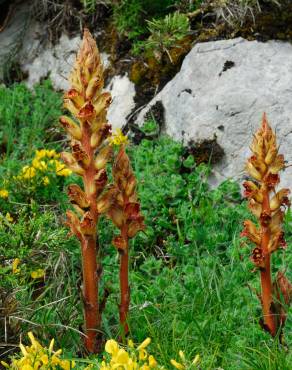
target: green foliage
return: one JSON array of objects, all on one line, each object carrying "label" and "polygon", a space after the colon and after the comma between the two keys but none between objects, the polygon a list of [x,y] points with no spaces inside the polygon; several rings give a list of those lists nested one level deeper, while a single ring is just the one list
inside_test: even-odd
[{"label": "green foliage", "polygon": [[160,17],[166,14],[171,11],[171,7],[176,2],[173,0],[131,0],[122,0],[113,5],[113,12],[114,22],[116,25],[119,32],[124,33],[127,37],[131,39],[135,39],[147,32],[147,28],[146,19],[150,19],[156,17]]},{"label": "green foliage", "polygon": [[144,42],[144,47],[146,51],[151,51],[159,59],[161,58],[164,52],[168,53],[170,59],[169,49],[177,44],[178,40],[179,41],[187,35],[189,31],[189,21],[187,16],[178,12],[174,12],[176,13],[166,15],[165,18],[151,21],[147,21],[148,27],[150,34],[149,38]]},{"label": "green foliage", "polygon": [[61,113],[61,102],[59,96],[53,90],[50,82],[46,81],[41,85],[37,86],[33,92],[28,89],[25,85],[19,84],[8,88],[4,87],[0,87],[0,153],[19,158],[24,155],[32,157],[34,150],[43,147],[43,143],[48,143],[57,138],[56,128],[58,125],[58,118]]}]

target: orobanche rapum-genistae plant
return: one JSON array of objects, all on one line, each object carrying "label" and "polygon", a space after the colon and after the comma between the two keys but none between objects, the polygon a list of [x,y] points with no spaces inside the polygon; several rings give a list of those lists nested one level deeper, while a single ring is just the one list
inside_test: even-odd
[{"label": "orobanche rapum-genistae plant", "polygon": [[[102,272],[101,262],[99,257],[100,251],[97,235],[97,225],[101,214],[108,214],[117,226],[121,228],[120,243],[117,247],[117,238],[114,245],[121,251],[122,271],[121,275],[123,279],[122,290],[128,292],[127,272],[128,268],[128,256],[127,252],[128,238],[134,235],[142,226],[142,218],[137,210],[138,204],[135,197],[135,179],[130,169],[128,160],[123,146],[117,157],[113,170],[115,181],[115,185],[108,185],[106,166],[113,156],[113,144],[117,144],[116,140],[109,140],[111,133],[111,125],[106,121],[107,110],[111,102],[111,94],[103,91],[104,84],[103,73],[103,67],[96,44],[89,31],[85,28],[83,41],[72,72],[69,79],[72,88],[64,96],[64,107],[72,114],[74,120],[64,115],[59,120],[71,138],[71,153],[62,153],[62,157],[67,166],[75,173],[82,177],[84,189],[75,184],[68,186],[68,194],[75,211],[67,210],[67,223],[73,233],[79,240],[81,244],[83,271],[83,295],[85,316],[86,334],[85,344],[88,351],[93,352],[100,351],[102,342],[101,331],[101,317],[107,295],[106,291],[103,298],[99,300],[99,282]],[[129,303],[129,294],[123,293],[121,307],[122,326],[125,326],[126,316]],[[118,140],[121,144],[126,140]]]},{"label": "orobanche rapum-genistae plant", "polygon": [[286,308],[290,303],[292,296],[292,286],[282,271],[279,271],[273,284],[272,279],[271,260],[272,254],[280,248],[286,248],[282,226],[285,211],[285,207],[290,205],[288,197],[290,192],[287,188],[276,191],[276,187],[280,181],[279,172],[285,168],[284,156],[278,152],[278,147],[275,133],[272,130],[267,121],[266,115],[264,113],[261,127],[255,134],[251,147],[252,155],[248,160],[246,166],[246,170],[252,179],[243,183],[245,190],[245,195],[249,201],[249,209],[258,221],[258,227],[250,220],[244,221],[244,229],[241,235],[248,238],[255,246],[252,252],[251,259],[255,266],[260,271],[261,285],[261,294],[258,294],[261,302],[263,316],[260,322],[262,327],[274,337],[277,333],[281,334],[281,330],[285,324],[286,316]]},{"label": "orobanche rapum-genistae plant", "polygon": [[144,218],[140,212],[140,205],[137,200],[136,187],[136,180],[123,144],[118,153],[113,168],[113,175],[117,197],[115,202],[113,202],[108,212],[109,216],[120,231],[120,235],[113,239],[113,244],[119,252],[120,256],[120,289],[121,293],[120,310],[120,322],[123,327],[124,334],[128,334],[127,318],[129,309],[130,297],[129,280],[128,276],[129,264],[129,239],[134,237],[138,231],[144,230]]}]

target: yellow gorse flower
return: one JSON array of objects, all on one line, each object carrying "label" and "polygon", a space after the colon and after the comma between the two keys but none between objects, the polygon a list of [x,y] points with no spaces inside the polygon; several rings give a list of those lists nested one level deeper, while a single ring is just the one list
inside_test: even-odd
[{"label": "yellow gorse flower", "polygon": [[20,272],[20,268],[17,267],[20,265],[21,261],[19,258],[15,258],[12,263],[12,270],[13,274],[18,274]]},{"label": "yellow gorse flower", "polygon": [[30,346],[24,346],[21,342],[19,346],[21,351],[22,356],[18,358],[13,359],[10,365],[2,361],[1,363],[5,368],[13,370],[43,370],[47,369],[54,370],[60,369],[69,370],[75,368],[75,362],[73,361],[65,360],[60,358],[61,350],[54,352],[53,350],[54,342],[53,338],[48,349],[40,344],[34,337],[33,333],[29,332],[28,334],[31,344]]},{"label": "yellow gorse flower", "polygon": [[10,223],[14,221],[14,220],[10,213],[8,211],[5,216],[5,218],[9,223],[10,221]]},{"label": "yellow gorse flower", "polygon": [[7,197],[8,199],[9,193],[6,189],[0,189],[0,198],[6,199]]},{"label": "yellow gorse flower", "polygon": [[190,363],[186,358],[184,353],[181,349],[179,352],[179,356],[181,360],[181,362],[176,361],[175,359],[171,359],[170,362],[172,365],[174,367],[179,370],[182,370],[197,367],[199,364],[201,360],[200,355],[196,355],[194,359]]},{"label": "yellow gorse flower", "polygon": [[146,348],[150,343],[151,339],[147,337],[136,349],[132,340],[128,340],[128,350],[121,348],[115,340],[111,339],[107,341],[105,347],[105,351],[110,355],[110,359],[108,361],[104,360],[101,364],[100,370],[112,370],[116,369],[133,370],[144,370],[157,369],[161,368],[158,364],[153,355],[148,355]]},{"label": "yellow gorse flower", "polygon": [[109,139],[108,139],[111,145],[115,145],[119,146],[121,145],[125,145],[129,143],[129,140],[127,136],[123,134],[122,130],[121,129],[117,129],[112,135]]},{"label": "yellow gorse flower", "polygon": [[[64,164],[59,161],[60,155],[54,150],[50,150],[43,149],[39,150],[36,150],[34,158],[32,160],[31,165],[27,165],[23,167],[20,174],[16,178],[20,180],[31,180],[38,175],[42,175],[42,185],[47,186],[50,182],[50,178],[46,175],[52,174],[56,174],[57,176],[66,177],[71,175],[72,171],[65,166]],[[0,195],[1,197],[1,190]]]},{"label": "yellow gorse flower", "polygon": [[38,269],[36,270],[31,272],[31,276],[33,279],[37,279],[41,278],[45,275],[45,271],[42,269]]}]

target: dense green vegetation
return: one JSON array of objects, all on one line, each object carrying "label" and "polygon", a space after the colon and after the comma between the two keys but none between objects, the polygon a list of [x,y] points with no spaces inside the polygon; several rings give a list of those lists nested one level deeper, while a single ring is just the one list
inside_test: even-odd
[{"label": "dense green vegetation", "polygon": [[[147,229],[136,237],[131,246],[131,285],[130,332],[134,342],[141,342],[148,336],[153,339],[149,349],[161,365],[171,369],[170,358],[179,359],[177,353],[181,348],[189,359],[200,353],[202,369],[240,369],[291,370],[292,357],[290,352],[292,323],[289,315],[285,330],[286,348],[271,339],[259,326],[260,305],[251,287],[258,288],[257,274],[252,272],[252,264],[249,260],[250,249],[239,236],[243,221],[248,214],[245,201],[241,198],[238,184],[229,181],[212,190],[207,183],[211,168],[204,164],[197,166],[192,156],[186,157],[183,147],[166,136],[153,140],[144,139],[138,146],[130,145],[128,149],[139,184],[139,194]],[[58,117],[61,113],[61,97],[52,91],[49,83],[45,82],[32,93],[22,85],[0,89],[0,136],[1,140],[0,179],[0,191],[8,190],[8,198],[3,192],[0,201],[0,343],[9,343],[0,348],[2,358],[7,358],[22,335],[31,330],[45,344],[54,336],[58,348],[63,348],[66,357],[79,357],[82,351],[80,332],[83,321],[80,289],[81,279],[80,252],[78,242],[72,237],[68,238],[68,229],[63,225],[64,211],[68,205],[65,188],[68,183],[79,181],[71,176],[57,176],[53,166],[35,176],[19,179],[23,166],[30,166],[38,150],[44,149],[60,151],[68,144],[58,124]],[[115,230],[107,220],[103,219],[100,226],[100,242],[103,247],[103,287],[111,291],[104,316],[105,338],[117,338],[119,330],[117,308],[118,296],[117,253],[110,243]],[[274,267],[285,269],[292,261],[289,246],[286,255],[279,253],[274,259]],[[291,242],[291,216],[288,212],[286,223],[286,239]],[[149,121],[143,129],[147,132],[155,131],[155,124]],[[46,175],[50,183],[41,182]],[[20,258],[18,266],[14,262]]]}]

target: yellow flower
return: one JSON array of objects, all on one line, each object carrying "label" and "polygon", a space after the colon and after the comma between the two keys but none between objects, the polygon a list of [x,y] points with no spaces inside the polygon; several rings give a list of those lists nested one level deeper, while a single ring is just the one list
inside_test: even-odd
[{"label": "yellow flower", "polygon": [[116,355],[113,359],[116,365],[117,364],[122,365],[126,365],[128,363],[129,357],[128,353],[123,349],[119,349],[117,354]]},{"label": "yellow flower", "polygon": [[42,160],[41,162],[38,158],[34,158],[32,162],[32,166],[36,169],[41,170],[39,171],[43,171],[47,170],[47,166],[46,162]]},{"label": "yellow flower", "polygon": [[36,171],[34,167],[26,166],[25,165],[22,169],[22,178],[25,179],[30,179],[34,177],[35,177],[36,173]]},{"label": "yellow flower", "polygon": [[17,274],[21,271],[20,270],[18,267],[21,262],[22,261],[18,258],[15,258],[12,263],[12,270],[13,274]]},{"label": "yellow flower", "polygon": [[1,189],[0,192],[0,198],[6,199],[7,197],[8,199],[9,193],[7,190],[3,189]]},{"label": "yellow flower", "polygon": [[117,129],[115,133],[109,138],[109,141],[111,145],[115,145],[119,146],[125,144],[125,145],[129,143],[128,137],[125,135],[123,133],[121,129]]},{"label": "yellow flower", "polygon": [[66,177],[71,175],[72,173],[73,172],[64,165],[64,164],[59,161],[55,160],[54,162],[56,171],[56,173],[58,176],[62,176]]},{"label": "yellow flower", "polygon": [[5,217],[7,221],[11,223],[12,221],[13,223],[13,218],[9,212],[7,212]]},{"label": "yellow flower", "polygon": [[50,182],[50,181],[48,177],[49,176],[45,176],[44,178],[43,176],[43,183],[46,187]]},{"label": "yellow flower", "polygon": [[36,270],[31,272],[31,277],[34,279],[42,278],[45,274],[45,271],[42,269],[38,269]]},{"label": "yellow flower", "polygon": [[194,365],[198,365],[200,363],[201,359],[199,354],[197,354],[193,360],[192,363]]},{"label": "yellow flower", "polygon": [[171,361],[171,363],[176,369],[181,370],[185,369],[184,365],[181,365],[183,364],[177,362],[176,360],[172,359],[171,359],[170,363]]},{"label": "yellow flower", "polygon": [[35,154],[35,158],[38,160],[44,158],[59,158],[60,156],[56,151],[52,149],[53,150],[40,149],[42,150],[36,150]]},{"label": "yellow flower", "polygon": [[139,349],[139,360],[145,360],[147,357],[147,351],[145,349],[141,349],[140,351]]},{"label": "yellow flower", "polygon": [[113,355],[114,355],[118,352],[119,348],[118,344],[115,340],[111,339],[107,341],[105,345],[105,351],[110,354]]},{"label": "yellow flower", "polygon": [[45,354],[41,356],[40,359],[44,365],[46,365],[50,362],[49,361],[48,355]]},{"label": "yellow flower", "polygon": [[128,342],[128,347],[130,348],[134,348],[134,344],[133,340],[129,339]]},{"label": "yellow flower", "polygon": [[151,342],[151,337],[150,339],[149,337],[145,339],[137,348],[138,351],[142,350],[140,349],[145,349]]},{"label": "yellow flower", "polygon": [[185,356],[183,351],[181,349],[179,352],[179,355],[182,361],[185,361]]},{"label": "yellow flower", "polygon": [[149,364],[150,368],[156,368],[157,366],[157,362],[154,357],[155,356],[150,355],[149,358]]},{"label": "yellow flower", "polygon": [[34,370],[34,369],[31,365],[27,364],[23,366],[22,365],[21,370]]}]

